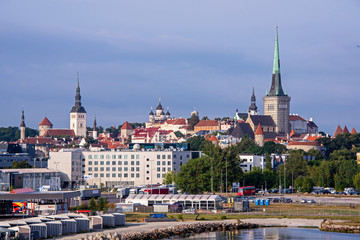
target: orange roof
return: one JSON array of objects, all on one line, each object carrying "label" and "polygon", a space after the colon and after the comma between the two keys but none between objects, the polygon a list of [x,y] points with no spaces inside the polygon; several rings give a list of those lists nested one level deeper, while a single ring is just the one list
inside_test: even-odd
[{"label": "orange roof", "polygon": [[317,139],[321,138],[321,136],[309,136],[307,139],[307,141],[315,141]]},{"label": "orange roof", "polygon": [[216,142],[218,142],[218,140],[214,135],[210,135],[212,136],[209,138],[209,141]]},{"label": "orange roof", "polygon": [[9,192],[11,194],[13,194],[20,193],[18,194],[23,193],[29,193],[34,192],[34,190],[30,188],[17,188],[19,189],[14,189]]},{"label": "orange roof", "polygon": [[321,145],[317,142],[296,142],[292,141],[294,142],[289,142],[288,145],[302,145],[315,146],[319,146]]},{"label": "orange roof", "polygon": [[345,124],[344,130],[343,128],[343,133],[349,133],[347,126]]},{"label": "orange roof", "polygon": [[43,125],[48,126],[52,127],[53,125],[48,119],[46,116],[41,122],[39,125],[40,126],[45,126]]},{"label": "orange roof", "polygon": [[73,129],[50,129],[46,130],[46,131],[43,136],[68,136],[75,137],[75,133]]},{"label": "orange roof", "polygon": [[353,128],[351,132],[351,134],[356,134],[358,132]]},{"label": "orange roof", "polygon": [[214,120],[200,120],[196,125],[196,127],[207,126],[219,126],[219,125],[218,121]]},{"label": "orange roof", "polygon": [[261,127],[260,123],[259,123],[255,132],[255,135],[264,135],[263,131]]},{"label": "orange roof", "polygon": [[168,124],[175,125],[186,125],[187,123],[186,124],[186,119],[182,118],[177,118],[179,119],[172,119],[166,120],[167,125]]},{"label": "orange roof", "polygon": [[343,132],[343,131],[339,125],[338,125],[334,133],[334,136],[332,137],[336,137],[338,134],[342,134]]},{"label": "orange roof", "polygon": [[39,137],[35,136],[37,137],[29,137],[24,140],[25,143],[32,144],[54,144],[57,142],[55,141],[50,137]]},{"label": "orange roof", "polygon": [[294,136],[296,134],[293,128],[290,134],[290,137]]},{"label": "orange roof", "polygon": [[290,115],[289,117],[289,121],[297,121],[295,120],[305,121],[306,123],[306,120],[301,117],[297,115]]},{"label": "orange roof", "polygon": [[126,130],[124,129],[129,130],[133,130],[132,126],[127,122],[129,121],[126,121],[121,128],[122,129],[123,129]]}]

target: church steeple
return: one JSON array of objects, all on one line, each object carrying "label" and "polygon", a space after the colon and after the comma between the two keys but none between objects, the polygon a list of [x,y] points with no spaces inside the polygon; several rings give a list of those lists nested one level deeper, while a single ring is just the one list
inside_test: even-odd
[{"label": "church steeple", "polygon": [[267,95],[270,96],[287,96],[284,93],[281,83],[280,64],[279,50],[278,35],[278,27],[276,27],[276,35],[275,42],[274,59],[273,66],[272,79],[272,83],[270,91]]},{"label": "church steeple", "polygon": [[25,126],[24,115],[24,110],[22,110],[21,122],[20,127],[20,142],[23,143],[25,139],[26,135],[25,137],[26,124]]},{"label": "church steeple", "polygon": [[72,107],[71,112],[84,113],[86,113],[85,108],[84,110],[84,106],[83,108],[81,104],[81,99],[79,83],[79,73],[77,73],[77,83],[75,99],[75,105]]},{"label": "church steeple", "polygon": [[251,100],[251,105],[249,106],[248,113],[251,115],[258,115],[258,109],[256,105],[256,99],[254,91],[254,87],[253,85]]},{"label": "church steeple", "polygon": [[20,127],[27,127],[25,126],[24,115],[24,110],[22,110],[21,122]]}]

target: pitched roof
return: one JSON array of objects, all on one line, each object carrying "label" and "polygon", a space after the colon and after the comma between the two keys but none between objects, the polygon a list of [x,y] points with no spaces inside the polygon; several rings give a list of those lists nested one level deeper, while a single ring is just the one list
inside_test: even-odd
[{"label": "pitched roof", "polygon": [[270,126],[275,127],[276,125],[271,116],[267,115],[250,115],[250,118],[254,125],[254,126],[258,126],[256,125],[261,124],[263,126]]},{"label": "pitched roof", "polygon": [[332,137],[336,137],[338,134],[342,134],[343,132],[343,131],[339,125],[338,125],[334,133],[334,136]]},{"label": "pitched roof", "polygon": [[296,134],[293,128],[290,134],[290,137],[294,136]]},{"label": "pitched roof", "polygon": [[295,145],[310,146],[320,146],[320,143],[316,142],[309,142],[305,141],[299,142],[292,141],[294,142],[289,142],[288,145]]},{"label": "pitched roof", "polygon": [[308,121],[307,124],[308,127],[311,128],[318,128],[318,126],[312,121]]},{"label": "pitched roof", "polygon": [[343,133],[349,133],[349,131],[346,125],[345,126],[343,130]]},{"label": "pitched roof", "polygon": [[35,136],[37,137],[29,137],[24,140],[25,143],[32,144],[54,144],[57,142],[55,141],[50,137],[41,137]]},{"label": "pitched roof", "polygon": [[74,130],[72,129],[48,129],[44,134],[43,136],[52,136],[50,137],[59,136],[67,136],[74,137],[76,136]]},{"label": "pitched roof", "polygon": [[195,126],[195,127],[210,126],[219,126],[219,125],[218,121],[214,120],[200,120]]},{"label": "pitched roof", "polygon": [[48,119],[46,116],[41,122],[39,125],[40,126],[45,126],[43,125],[48,126],[52,127],[53,125]]},{"label": "pitched roof", "polygon": [[129,121],[126,121],[121,128],[121,129],[128,130],[133,130],[132,126],[127,122]]},{"label": "pitched roof", "polygon": [[218,142],[218,140],[214,135],[210,135],[212,136],[209,138],[209,141],[216,142]]},{"label": "pitched roof", "polygon": [[165,123],[173,125],[186,125],[187,123],[186,124],[186,119],[182,118],[177,118],[179,119],[172,119],[166,120],[166,121]]},{"label": "pitched roof", "polygon": [[227,132],[227,134],[232,136],[236,138],[242,138],[246,135],[250,136],[249,137],[249,138],[254,139],[254,133],[249,123],[237,123],[236,127],[234,128],[230,128]]},{"label": "pitched roof", "polygon": [[351,134],[356,134],[358,132],[353,128],[351,132]]},{"label": "pitched roof", "polygon": [[305,121],[306,123],[306,120],[301,117],[297,115],[290,115],[289,117],[289,121],[297,121],[295,120]]},{"label": "pitched roof", "polygon": [[264,135],[264,133],[261,127],[260,123],[259,123],[255,132],[255,135]]}]

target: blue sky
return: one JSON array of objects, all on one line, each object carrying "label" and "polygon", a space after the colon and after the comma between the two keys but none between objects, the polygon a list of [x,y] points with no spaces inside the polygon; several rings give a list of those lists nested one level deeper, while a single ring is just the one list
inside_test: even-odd
[{"label": "blue sky", "polygon": [[56,128],[67,128],[69,124],[69,112],[74,102],[76,82],[76,73],[80,71],[80,84],[83,104],[88,113],[88,125],[92,124],[95,112],[98,124],[105,127],[122,124],[126,120],[133,122],[145,122],[151,106],[156,107],[160,96],[164,107],[169,107],[172,115],[176,117],[188,117],[195,107],[202,116],[216,117],[233,116],[237,107],[241,113],[246,111],[250,103],[251,88],[254,84],[258,107],[262,110],[262,96],[270,89],[276,24],[279,26],[279,36],[281,67],[283,86],[291,97],[291,113],[297,113],[305,118],[313,117],[320,129],[332,134],[338,124],[360,131],[359,91],[360,87],[360,46],[360,5],[359,1],[257,1],[217,1],[207,0],[185,1],[98,1],[82,0],[6,1],[0,0],[0,74],[2,107],[0,126],[16,126],[20,124],[21,108],[25,109],[26,125],[35,129],[46,115]]}]

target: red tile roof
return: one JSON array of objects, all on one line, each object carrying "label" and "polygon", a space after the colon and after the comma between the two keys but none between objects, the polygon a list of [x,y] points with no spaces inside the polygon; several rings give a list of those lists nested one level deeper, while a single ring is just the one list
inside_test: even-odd
[{"label": "red tile roof", "polygon": [[212,136],[209,138],[209,141],[216,142],[218,142],[218,140],[214,135],[210,135]]},{"label": "red tile roof", "polygon": [[25,139],[24,142],[30,144],[56,144],[56,140],[55,142],[51,137],[29,137]]},{"label": "red tile roof", "polygon": [[182,118],[177,118],[179,119],[170,119],[165,121],[166,124],[175,125],[187,125],[186,119]]},{"label": "red tile roof", "polygon": [[261,127],[260,123],[259,123],[255,132],[255,135],[264,135],[264,133]]},{"label": "red tile roof", "polygon": [[351,132],[351,134],[356,134],[358,132],[353,128]]},{"label": "red tile roof", "polygon": [[46,116],[41,122],[39,125],[39,126],[43,126],[43,125],[52,127],[53,125],[48,119]]},{"label": "red tile roof", "polygon": [[17,189],[14,189],[10,191],[10,194],[15,194],[20,193],[18,194],[23,193],[29,193],[34,192],[34,190],[30,188],[21,188]]},{"label": "red tile roof", "polygon": [[295,120],[305,121],[306,123],[306,120],[301,117],[297,115],[290,115],[289,117],[289,121],[297,121]]},{"label": "red tile roof", "polygon": [[305,140],[310,141],[314,141],[322,137],[320,136],[310,136]]},{"label": "red tile roof", "polygon": [[57,136],[68,136],[75,137],[75,133],[73,129],[48,129],[44,134],[43,136],[48,136],[52,137]]},{"label": "red tile roof", "polygon": [[122,129],[123,129],[126,130],[124,129],[129,130],[133,130],[132,126],[127,122],[129,121],[126,121],[121,128]]},{"label": "red tile roof", "polygon": [[342,134],[343,132],[343,131],[339,125],[338,125],[334,133],[334,136],[332,137],[336,137],[338,134]]},{"label": "red tile roof", "polygon": [[294,142],[289,142],[288,145],[297,145],[312,146],[320,146],[320,143],[316,142],[305,142],[307,141],[303,142],[296,142],[292,141]]},{"label": "red tile roof", "polygon": [[200,120],[196,125],[196,127],[209,126],[219,126],[219,125],[218,121],[214,120]]},{"label": "red tile roof", "polygon": [[296,134],[293,128],[290,134],[290,137],[294,136]]},{"label": "red tile roof", "polygon": [[343,133],[349,133],[347,126],[345,124],[344,130],[343,128]]}]

